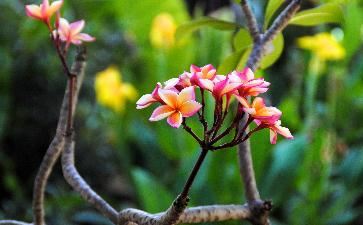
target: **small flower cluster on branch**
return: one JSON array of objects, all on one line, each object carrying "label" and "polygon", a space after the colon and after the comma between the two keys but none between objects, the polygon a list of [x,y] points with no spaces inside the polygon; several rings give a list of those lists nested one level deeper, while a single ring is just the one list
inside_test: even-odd
[{"label": "small flower cluster on branch", "polygon": [[[33,4],[24,6],[27,16],[36,20],[39,20],[46,24],[47,27],[50,32],[52,39],[60,54],[65,55],[69,48],[70,44],[80,45],[83,42],[90,42],[95,40],[95,38],[85,33],[81,33],[85,25],[85,21],[81,20],[70,23],[64,18],[62,18],[59,11],[63,5],[63,0],[54,1],[50,5],[49,0],[43,0],[41,5],[37,5]],[[52,25],[51,18],[56,15],[54,26]],[[61,46],[61,42],[65,42],[65,46]]]},{"label": "small flower cluster on branch", "polygon": [[[152,121],[158,121],[167,118],[167,122],[174,128],[178,128],[182,125],[186,131],[190,133],[204,149],[214,150],[226,148],[234,146],[248,139],[256,131],[266,128],[270,129],[270,142],[275,145],[278,133],[287,138],[292,139],[293,137],[288,128],[282,127],[280,119],[282,114],[280,110],[274,107],[269,107],[265,105],[263,98],[256,96],[267,91],[270,83],[261,78],[255,78],[251,69],[246,68],[242,71],[234,71],[226,75],[219,75],[214,67],[210,64],[202,67],[198,67],[193,64],[190,68],[190,72],[184,72],[177,78],[173,78],[165,82],[164,85],[158,82],[152,93],[143,95],[137,102],[137,109],[142,109],[147,107],[154,103],[162,104],[154,110],[149,120]],[[186,118],[193,116],[197,113],[204,130],[203,138],[198,137],[190,127],[186,124]],[[208,123],[205,114],[205,92],[209,92],[215,101],[213,122]],[[237,110],[231,123],[222,131],[223,125],[231,107],[231,101],[234,97],[238,101]],[[216,146],[214,145],[234,130],[235,134],[231,140]],[[257,126],[252,130],[247,133],[247,126],[254,121]],[[199,89],[201,101],[196,101],[195,89]],[[246,121],[242,119],[245,115],[249,118]],[[252,101],[250,97],[255,97]],[[243,120],[245,123],[241,124]]]}]

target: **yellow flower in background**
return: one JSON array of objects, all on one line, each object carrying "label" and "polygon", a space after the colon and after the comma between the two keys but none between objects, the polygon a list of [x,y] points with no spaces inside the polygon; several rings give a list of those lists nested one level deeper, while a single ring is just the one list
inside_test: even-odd
[{"label": "yellow flower in background", "polygon": [[297,42],[299,47],[312,51],[320,60],[339,60],[344,58],[345,56],[345,50],[336,39],[334,36],[329,33],[320,33],[313,36],[307,36],[299,38]]},{"label": "yellow flower in background", "polygon": [[172,47],[173,46],[175,41],[175,37],[174,37],[176,29],[176,25],[173,16],[168,13],[159,13],[153,20],[152,25],[150,33],[150,39],[152,46],[156,47],[157,48],[163,48],[167,49]]},{"label": "yellow flower in background", "polygon": [[111,66],[106,69],[96,74],[95,83],[95,88],[97,101],[102,105],[108,107],[117,112],[122,112],[125,107],[126,100],[135,100],[137,96],[137,91],[131,84],[122,82],[122,74],[115,66]]}]

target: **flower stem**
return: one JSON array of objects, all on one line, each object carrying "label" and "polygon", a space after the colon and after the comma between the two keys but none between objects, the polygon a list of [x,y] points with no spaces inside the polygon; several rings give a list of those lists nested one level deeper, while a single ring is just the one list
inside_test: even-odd
[{"label": "flower stem", "polygon": [[190,174],[188,178],[180,195],[183,198],[187,198],[188,196],[188,194],[192,184],[193,184],[195,178],[200,169],[201,166],[208,152],[208,149],[204,148],[202,148],[202,150],[197,161],[194,166],[191,173]]}]

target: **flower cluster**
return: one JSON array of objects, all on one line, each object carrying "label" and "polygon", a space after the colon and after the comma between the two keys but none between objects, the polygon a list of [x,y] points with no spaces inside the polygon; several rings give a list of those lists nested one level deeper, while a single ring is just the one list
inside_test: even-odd
[{"label": "flower cluster", "polygon": [[[137,102],[137,109],[142,109],[147,107],[154,103],[162,104],[153,111],[149,121],[158,121],[167,118],[167,122],[176,129],[182,125],[203,147],[215,150],[233,146],[246,140],[253,133],[259,130],[266,128],[270,129],[270,140],[272,144],[276,144],[277,134],[280,134],[286,138],[293,138],[288,128],[282,127],[280,119],[282,112],[276,108],[266,106],[263,99],[256,96],[267,91],[270,83],[261,78],[255,78],[253,73],[248,67],[241,71],[234,71],[226,75],[219,75],[214,67],[210,64],[202,67],[192,65],[189,72],[185,72],[177,77],[164,82],[164,84],[158,83],[151,94],[144,94]],[[187,126],[185,118],[198,114],[204,129],[203,141]],[[213,97],[215,101],[214,118],[214,122],[208,123],[204,115],[205,107],[205,92],[209,92]],[[231,106],[231,100],[236,99],[238,103],[237,110],[232,123],[224,131],[220,131]],[[212,146],[233,130],[235,130],[234,138],[230,142],[222,144],[218,146]],[[253,120],[256,123],[257,127],[246,134],[246,129]],[[195,92],[196,88],[200,90],[201,103],[197,102]],[[244,114],[249,119],[243,120]],[[242,121],[246,123],[241,125]]]},{"label": "flower cluster", "polygon": [[[39,20],[45,23],[51,34],[52,40],[58,45],[59,40],[65,43],[63,51],[66,52],[70,44],[80,45],[83,42],[90,42],[95,40],[95,38],[87,34],[81,32],[85,25],[85,21],[81,20],[70,23],[64,18],[61,18],[59,11],[63,4],[63,0],[59,0],[55,1],[50,4],[48,0],[43,0],[41,5],[36,5],[32,4],[30,5],[26,5],[25,9],[27,16],[36,20]],[[51,19],[53,15],[56,15],[55,23],[54,27],[52,26]]]}]

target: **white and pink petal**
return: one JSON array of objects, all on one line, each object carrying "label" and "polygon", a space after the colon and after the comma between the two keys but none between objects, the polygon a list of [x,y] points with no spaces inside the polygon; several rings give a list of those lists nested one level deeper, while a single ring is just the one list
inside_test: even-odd
[{"label": "white and pink petal", "polygon": [[166,105],[162,105],[162,106],[157,107],[153,112],[150,118],[148,119],[151,121],[158,121],[163,119],[169,116],[175,112],[176,111],[172,108]]}]

